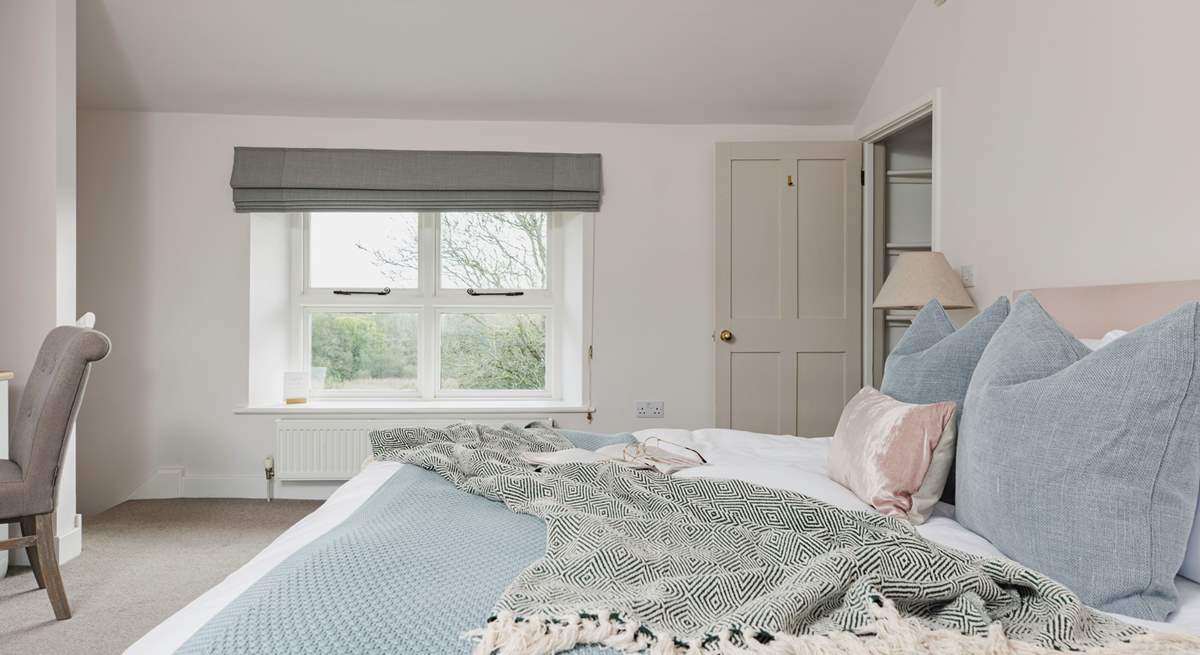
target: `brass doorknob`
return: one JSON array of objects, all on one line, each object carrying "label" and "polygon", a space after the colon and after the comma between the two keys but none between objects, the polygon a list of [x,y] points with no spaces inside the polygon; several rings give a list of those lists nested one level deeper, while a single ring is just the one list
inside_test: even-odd
[{"label": "brass doorknob", "polygon": [[732,332],[726,329],[727,330],[723,330],[719,333],[719,337],[723,342],[728,342],[732,341],[734,336]]}]

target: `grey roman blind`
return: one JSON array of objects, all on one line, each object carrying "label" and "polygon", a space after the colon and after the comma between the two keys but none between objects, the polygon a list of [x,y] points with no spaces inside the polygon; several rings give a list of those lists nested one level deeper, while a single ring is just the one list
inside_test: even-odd
[{"label": "grey roman blind", "polygon": [[236,147],[231,182],[236,212],[351,211],[504,211],[599,211],[602,192],[601,159],[600,154],[578,154],[501,152],[439,151]]}]

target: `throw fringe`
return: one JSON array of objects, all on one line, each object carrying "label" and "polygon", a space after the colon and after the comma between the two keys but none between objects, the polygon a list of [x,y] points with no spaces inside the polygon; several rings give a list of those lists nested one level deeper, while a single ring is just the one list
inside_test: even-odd
[{"label": "throw fringe", "polygon": [[[650,655],[699,655],[713,653],[736,655],[1048,655],[1059,651],[1007,638],[999,624],[990,625],[987,636],[970,636],[946,629],[932,630],[914,619],[903,618],[889,600],[875,610],[877,621],[864,629],[864,635],[842,632],[821,635],[747,634],[733,628],[699,640],[685,641],[669,635],[656,635],[646,627],[612,612],[583,613],[561,618],[524,617],[508,612],[500,613],[483,628],[469,632],[466,636],[479,640],[472,652],[476,655],[548,655],[568,650],[578,645],[600,644],[625,653],[646,653]],[[1200,653],[1200,638],[1185,635],[1152,633],[1134,636],[1130,639],[1083,650],[1090,655],[1183,655]]]}]

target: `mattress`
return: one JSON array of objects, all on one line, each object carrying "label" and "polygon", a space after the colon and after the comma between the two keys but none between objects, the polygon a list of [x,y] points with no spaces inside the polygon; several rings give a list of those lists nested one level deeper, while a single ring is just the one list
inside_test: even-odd
[{"label": "mattress", "polygon": [[[824,472],[830,438],[806,439],[719,429],[697,430],[649,430],[634,434],[640,439],[657,437],[702,451],[710,464],[678,473],[682,477],[733,478],[806,494],[847,509],[864,510],[871,509],[844,487],[830,480]],[[320,508],[287,530],[263,551],[224,580],[148,633],[125,652],[135,654],[173,652],[226,606],[269,571],[304,546],[344,521],[404,465],[390,462],[379,462],[368,465],[361,473],[337,490]],[[928,539],[980,556],[1002,557],[992,544],[953,521],[953,507],[940,503],[929,521],[917,529]],[[1164,624],[1123,617],[1118,618],[1154,630],[1200,634],[1200,585],[1183,578],[1177,578],[1181,606]]]}]

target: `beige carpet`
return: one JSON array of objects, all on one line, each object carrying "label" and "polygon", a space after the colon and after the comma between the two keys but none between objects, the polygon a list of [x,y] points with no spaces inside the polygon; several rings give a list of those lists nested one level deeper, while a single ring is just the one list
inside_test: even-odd
[{"label": "beige carpet", "polygon": [[320,505],[314,501],[280,501],[184,499],[176,500],[130,501],[84,521],[84,553],[61,568],[74,616],[68,621],[56,622],[44,591],[38,590],[29,568],[10,567],[8,576],[0,580],[0,653],[67,655],[77,653],[119,653],[151,629],[247,561],[283,531]]}]

